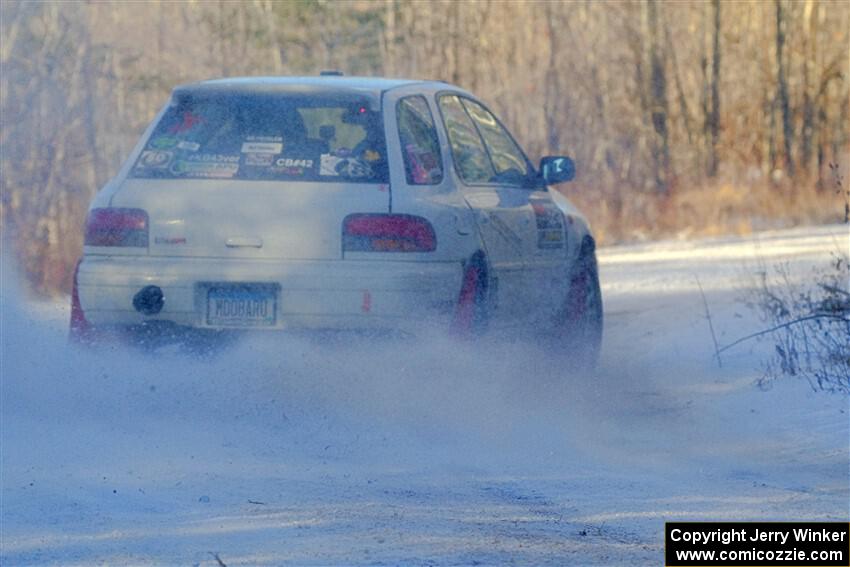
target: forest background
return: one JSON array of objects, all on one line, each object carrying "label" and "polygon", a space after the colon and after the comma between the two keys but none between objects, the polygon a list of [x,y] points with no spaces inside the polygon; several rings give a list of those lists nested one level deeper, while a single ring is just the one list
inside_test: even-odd
[{"label": "forest background", "polygon": [[385,76],[445,80],[475,92],[505,121],[535,162],[548,153],[573,155],[579,171],[577,181],[558,187],[587,213],[602,244],[670,236],[683,238],[843,220],[850,149],[850,2],[841,0],[681,1],[638,0],[625,2],[578,0],[569,2],[497,1],[305,0],[60,2],[0,1],[0,221],[3,225],[3,256],[14,256],[35,293],[67,293],[74,265],[81,252],[86,209],[92,196],[117,170],[175,85],[214,77],[254,75],[316,75],[322,69],[338,69],[348,75]]}]

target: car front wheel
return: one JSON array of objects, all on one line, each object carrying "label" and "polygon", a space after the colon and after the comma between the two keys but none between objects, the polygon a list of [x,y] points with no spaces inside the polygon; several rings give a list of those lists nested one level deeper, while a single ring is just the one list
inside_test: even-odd
[{"label": "car front wheel", "polygon": [[592,369],[597,363],[601,349],[603,326],[603,305],[594,246],[592,240],[586,240],[582,247],[563,307],[556,316],[555,325],[555,338],[559,351],[567,354],[573,366],[583,369]]}]

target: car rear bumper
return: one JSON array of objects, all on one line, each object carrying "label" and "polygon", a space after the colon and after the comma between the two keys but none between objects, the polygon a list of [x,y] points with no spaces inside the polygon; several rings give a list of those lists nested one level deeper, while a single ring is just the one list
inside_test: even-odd
[{"label": "car rear bumper", "polygon": [[[83,258],[78,270],[77,281],[80,304],[86,320],[93,326],[130,326],[152,321],[166,321],[189,327],[212,329],[250,328],[259,330],[312,329],[368,330],[381,329],[415,332],[426,325],[449,326],[463,278],[461,262],[424,262],[353,260],[318,261],[243,260],[204,258],[174,258],[99,256],[90,255]],[[244,327],[212,323],[208,317],[208,294],[211,287],[232,284],[267,284],[278,290],[273,325]],[[144,286],[158,286],[163,291],[164,303],[160,313],[145,316],[133,307],[133,298]]]}]

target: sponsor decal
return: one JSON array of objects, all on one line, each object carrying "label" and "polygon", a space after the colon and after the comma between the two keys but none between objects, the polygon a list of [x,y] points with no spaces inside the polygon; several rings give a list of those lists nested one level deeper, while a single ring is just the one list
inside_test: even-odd
[{"label": "sponsor decal", "polygon": [[187,157],[186,160],[193,162],[215,163],[230,164],[238,164],[240,157],[239,155],[215,154],[195,154]]},{"label": "sponsor decal", "polygon": [[184,140],[177,143],[177,148],[183,150],[191,151],[194,152],[200,149],[200,144],[195,142],[187,141]]},{"label": "sponsor decal", "polygon": [[320,175],[327,176],[342,176],[354,178],[363,178],[372,176],[372,171],[371,167],[367,162],[353,158],[342,158],[328,154],[321,154]]},{"label": "sponsor decal", "polygon": [[178,138],[171,136],[159,136],[151,141],[149,145],[151,148],[158,149],[168,149],[173,147],[178,144]]},{"label": "sponsor decal", "polygon": [[544,249],[559,248],[563,248],[564,244],[564,228],[563,215],[559,208],[553,203],[532,203],[532,207],[535,215],[537,231],[538,231],[538,248]]},{"label": "sponsor decal", "polygon": [[144,150],[141,155],[138,164],[139,167],[152,168],[163,168],[167,167],[173,157],[173,153],[169,151],[151,150]]},{"label": "sponsor decal", "polygon": [[248,153],[245,157],[244,164],[247,166],[254,166],[265,167],[272,166],[275,158],[274,154],[256,153]]},{"label": "sponsor decal", "polygon": [[563,233],[559,230],[546,230],[538,232],[538,248],[563,248]]},{"label": "sponsor decal", "polygon": [[201,162],[181,160],[174,163],[170,170],[175,175],[181,175],[189,177],[222,178],[232,178],[237,172],[239,167],[239,163],[227,163]]},{"label": "sponsor decal", "polygon": [[366,162],[359,160],[349,159],[343,164],[337,166],[338,170],[340,174],[349,177],[364,178],[372,176],[372,170],[370,165]]},{"label": "sponsor decal", "polygon": [[536,222],[538,229],[563,228],[563,216],[559,208],[555,205],[551,203],[532,203],[532,207],[535,215]]},{"label": "sponsor decal", "polygon": [[340,174],[336,169],[337,164],[344,161],[344,159],[330,154],[322,154],[320,158],[320,169],[319,174],[322,176],[337,176]]},{"label": "sponsor decal", "polygon": [[267,154],[280,154],[283,150],[283,144],[280,142],[261,142],[247,141],[242,144],[241,151],[243,153],[252,154],[256,153]]},{"label": "sponsor decal", "polygon": [[313,168],[313,160],[311,159],[280,158],[275,161],[275,165],[278,167],[290,167]]}]

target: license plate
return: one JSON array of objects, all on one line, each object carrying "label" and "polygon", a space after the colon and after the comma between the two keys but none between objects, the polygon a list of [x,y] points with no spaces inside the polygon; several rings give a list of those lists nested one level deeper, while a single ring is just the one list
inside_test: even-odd
[{"label": "license plate", "polygon": [[278,293],[276,287],[268,286],[244,285],[229,285],[208,288],[207,301],[207,324],[217,326],[250,327],[274,326],[276,322],[277,302]]}]

